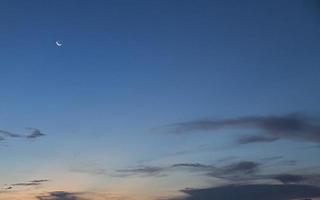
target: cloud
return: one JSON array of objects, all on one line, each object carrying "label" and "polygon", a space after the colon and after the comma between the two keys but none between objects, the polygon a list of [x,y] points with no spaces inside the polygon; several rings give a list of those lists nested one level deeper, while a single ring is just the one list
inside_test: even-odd
[{"label": "cloud", "polygon": [[147,166],[143,166],[142,167],[127,169],[123,169],[117,170],[115,171],[119,174],[115,175],[121,177],[134,176],[157,176],[161,174],[165,169],[166,168],[158,167]]},{"label": "cloud", "polygon": [[259,163],[248,161],[244,161],[240,162],[234,163],[220,167],[217,167],[213,165],[208,165],[197,163],[178,163],[167,166],[157,166],[159,167],[151,166],[145,166],[134,168],[116,170],[116,176],[120,177],[137,176],[164,176],[166,172],[170,172],[173,170],[180,170],[196,172],[202,172],[210,176],[214,177],[218,177],[223,178],[221,177],[229,178],[233,176],[247,175],[255,173],[258,169],[260,165]]},{"label": "cloud", "polygon": [[26,129],[31,130],[31,133],[26,136],[27,139],[33,139],[43,136],[44,136],[46,135],[39,130],[40,129],[32,128],[28,128]]},{"label": "cloud", "polygon": [[266,116],[246,116],[237,118],[233,118],[217,120],[202,120],[185,122],[173,124],[170,125],[166,128],[169,128],[169,132],[176,133],[188,133],[198,131],[213,131],[214,133],[218,130],[230,128],[235,129],[252,129],[259,130],[266,135],[262,137],[250,136],[251,137],[246,136],[238,141],[244,144],[258,142],[271,142],[280,139],[302,140],[305,141],[320,143],[320,121],[314,119],[308,118],[300,114],[295,113],[291,114],[279,116],[274,115]]},{"label": "cloud", "polygon": [[40,185],[44,183],[50,181],[47,179],[35,179],[37,180],[33,180],[26,182],[17,183],[11,184],[11,188],[10,189],[14,186],[35,186]]},{"label": "cloud", "polygon": [[83,200],[83,198],[80,198],[78,193],[73,193],[62,191],[54,191],[56,192],[51,192],[47,194],[35,197],[39,200]]},{"label": "cloud", "polygon": [[275,181],[282,184],[295,184],[300,183],[308,185],[316,185],[320,186],[320,175],[316,173],[312,174],[291,174],[287,173],[279,174],[274,174],[262,173],[262,171],[264,164],[263,162],[269,162],[275,160],[282,159],[281,155],[276,157],[271,157],[263,159],[261,164],[257,162],[251,161],[242,161],[236,162],[221,166],[213,165],[209,165],[198,163],[178,163],[170,165],[164,166],[143,166],[132,168],[116,170],[116,173],[111,176],[118,177],[127,177],[134,176],[147,177],[151,176],[156,177],[161,177],[166,176],[170,173],[174,173],[177,169],[182,172],[195,173],[199,173],[205,176],[222,179],[236,183],[252,183],[257,181],[266,183],[271,181],[275,183]]},{"label": "cloud", "polygon": [[249,161],[244,161],[240,162],[233,164],[227,166],[223,168],[224,173],[238,173],[251,174],[257,171],[260,164],[255,162]]},{"label": "cloud", "polygon": [[50,180],[46,179],[35,179],[37,180],[33,180],[29,182],[36,183],[40,183],[47,182]]},{"label": "cloud", "polygon": [[202,189],[187,189],[182,191],[189,195],[183,199],[186,200],[207,200],[211,199],[228,200],[235,200],[233,199],[242,200],[288,200],[296,198],[307,198],[320,197],[320,188],[318,187],[307,185],[283,185],[261,184],[254,184],[250,185],[228,185],[219,187]]},{"label": "cloud", "polygon": [[240,144],[257,143],[261,143],[272,142],[278,140],[279,138],[272,137],[256,136],[244,136],[240,138],[239,138],[237,142]]},{"label": "cloud", "polygon": [[[320,175],[318,174],[292,174],[284,173],[286,174],[282,174],[270,175],[269,178],[279,181],[280,183],[287,184],[294,184],[301,183],[311,185],[315,185],[320,186]],[[265,177],[268,178],[268,177],[269,176]]]},{"label": "cloud", "polygon": [[162,177],[174,172],[178,170],[182,172],[195,173],[199,173],[205,176],[215,178],[222,179],[229,182],[238,183],[242,183],[246,184],[259,182],[262,183],[270,183],[270,180],[272,183],[287,184],[300,184],[309,185],[320,186],[320,174],[315,173],[313,174],[292,174],[286,173],[278,174],[262,173],[262,171],[264,164],[274,160],[278,160],[284,158],[281,156],[277,156],[275,157],[270,157],[262,159],[261,163],[252,161],[243,161],[235,162],[225,165],[220,166],[214,165],[209,165],[198,163],[176,163],[171,165],[163,166],[145,166],[134,168],[116,170],[114,177],[127,177],[134,176],[147,177],[151,176],[156,177]]},{"label": "cloud", "polygon": [[206,174],[206,175],[217,178],[229,180],[234,181],[246,181],[250,180],[257,179],[257,172],[259,171],[261,164],[256,162],[248,161],[239,161],[241,162],[231,163],[231,164],[220,167],[211,168]]},{"label": "cloud", "polygon": [[29,186],[40,185],[40,183],[34,182],[30,182],[26,183],[17,183],[11,185],[13,186]]},{"label": "cloud", "polygon": [[280,175],[276,175],[272,178],[279,181],[285,184],[292,183],[302,182],[302,181],[306,180],[306,177],[300,175],[284,174],[278,174]]},{"label": "cloud", "polygon": [[176,163],[178,164],[173,164],[172,167],[184,167],[199,168],[206,168],[210,167],[210,166],[198,163]]},{"label": "cloud", "polygon": [[45,134],[38,129],[36,128],[28,128],[26,129],[32,132],[26,135],[13,133],[8,131],[2,130],[0,130],[0,141],[5,140],[7,138],[20,138],[33,139],[43,136],[45,136]]},{"label": "cloud", "polygon": [[18,138],[23,136],[18,134],[17,134],[3,130],[0,130],[0,134],[3,135],[1,137],[3,141],[5,138],[5,137]]},{"label": "cloud", "polygon": [[159,167],[151,166],[144,166],[135,168],[125,169],[115,170],[119,174],[115,176],[119,176],[121,177],[134,176],[165,176],[164,172],[168,172],[174,170],[172,169],[190,170],[194,171],[195,170],[202,171],[206,171],[210,170],[214,168],[214,166],[210,165],[206,165],[198,163],[177,163],[167,166],[157,166]]}]

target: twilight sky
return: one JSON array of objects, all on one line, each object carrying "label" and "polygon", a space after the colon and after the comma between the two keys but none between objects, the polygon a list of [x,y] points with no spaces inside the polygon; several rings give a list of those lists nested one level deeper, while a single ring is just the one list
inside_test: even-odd
[{"label": "twilight sky", "polygon": [[[316,0],[230,0],[224,1],[208,0],[135,0],[70,0],[66,1],[32,0],[27,1],[1,0],[0,8],[0,200],[210,200],[214,199],[225,200],[287,200],[307,198],[320,198],[320,93],[320,3]],[[63,46],[55,45],[58,40]]]}]

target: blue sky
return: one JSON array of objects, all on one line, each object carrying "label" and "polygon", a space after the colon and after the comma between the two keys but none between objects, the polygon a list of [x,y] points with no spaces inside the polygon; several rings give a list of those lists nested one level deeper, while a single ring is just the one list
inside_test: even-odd
[{"label": "blue sky", "polygon": [[[177,163],[198,163],[223,167],[247,161],[259,163],[263,162],[261,171],[265,174],[288,173],[299,173],[303,169],[317,168],[320,160],[316,156],[319,152],[319,121],[320,49],[319,4],[315,1],[282,0],[278,1],[165,1],[13,1],[0,1],[0,100],[0,130],[18,134],[19,138],[1,134],[0,149],[1,162],[0,173],[2,187],[32,180],[47,180],[26,192],[24,186],[0,191],[0,199],[9,197],[34,199],[44,193],[58,199],[54,191],[65,190],[67,195],[75,195],[79,192],[97,191],[92,199],[117,197],[151,199],[181,194],[179,190],[189,187],[195,188],[208,187],[224,184],[231,180],[220,180],[188,171],[173,170],[169,167]],[[272,125],[262,125],[275,117],[281,123],[287,119],[302,124],[302,128],[283,131]],[[259,143],[247,144],[237,144],[238,139],[248,135],[259,135]],[[195,123],[197,127],[185,133],[170,132],[166,128],[188,128]],[[155,173],[140,175],[141,169],[158,166]],[[271,164],[261,160],[272,157],[280,157]],[[30,137],[37,130],[46,136]],[[151,189],[146,193],[143,187],[147,182]],[[235,120],[236,125],[231,125],[223,120]],[[290,161],[298,163],[290,166],[283,164]],[[55,41],[60,41],[64,44],[58,48]],[[209,128],[202,126],[209,119]],[[72,197],[63,196],[61,200],[67,200]],[[138,175],[130,173],[138,171]],[[78,183],[73,185],[71,180]]]}]

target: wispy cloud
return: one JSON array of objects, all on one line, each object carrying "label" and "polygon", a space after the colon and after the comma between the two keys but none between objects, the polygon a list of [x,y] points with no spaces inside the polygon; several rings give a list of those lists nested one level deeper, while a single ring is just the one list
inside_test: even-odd
[{"label": "wispy cloud", "polygon": [[26,128],[32,132],[25,137],[29,139],[33,139],[44,136],[46,135],[38,129],[36,128]]},{"label": "wispy cloud", "polygon": [[11,184],[7,189],[11,189],[16,186],[37,186],[49,181],[48,179],[35,179],[37,180],[32,180],[27,182],[23,182]]},{"label": "wispy cloud", "polygon": [[20,138],[31,139],[35,139],[42,136],[43,136],[47,135],[43,133],[43,132],[36,128],[25,128],[31,132],[27,134],[19,134],[3,130],[0,130],[0,141],[4,140],[8,138]]},{"label": "wispy cloud", "polygon": [[143,166],[135,168],[132,168],[117,170],[114,176],[119,177],[127,177],[134,176],[147,177],[145,176],[161,177],[169,175],[170,173],[174,173],[176,170],[181,171],[188,173],[199,173],[202,175],[209,177],[222,179],[234,183],[240,183],[245,184],[250,183],[254,183],[257,181],[267,183],[271,182],[281,184],[302,184],[309,185],[320,186],[320,174],[306,174],[293,174],[289,173],[271,174],[266,173],[263,169],[271,161],[283,158],[279,156],[277,157],[270,157],[270,158],[261,160],[261,163],[252,161],[243,161],[235,162],[228,164],[220,166],[214,165],[209,165],[198,163],[176,163],[171,165],[163,166]]},{"label": "wispy cloud", "polygon": [[260,136],[253,135],[251,136],[244,136],[240,138],[239,138],[237,142],[240,144],[256,143],[271,142],[278,140],[279,138],[274,137],[270,137]]},{"label": "wispy cloud", "polygon": [[27,182],[29,183],[17,183],[11,185],[13,186],[30,186],[39,185],[42,183],[31,182]]},{"label": "wispy cloud", "polygon": [[22,135],[13,133],[8,131],[2,130],[0,130],[0,134],[2,135],[2,139],[5,139],[5,137],[9,137],[14,138],[22,137]]},{"label": "wispy cloud", "polygon": [[184,167],[199,168],[206,168],[211,167],[211,166],[198,163],[179,163],[177,164],[173,164],[172,167]]},{"label": "wispy cloud", "polygon": [[79,193],[74,193],[63,191],[54,191],[56,192],[51,192],[47,194],[37,196],[35,197],[39,200],[84,200],[83,198],[79,197]]},{"label": "wispy cloud", "polygon": [[238,142],[242,144],[254,143],[259,142],[272,142],[278,139],[284,139],[299,140],[320,143],[320,120],[308,117],[304,115],[296,113],[285,115],[279,116],[275,115],[265,116],[247,116],[236,118],[230,118],[218,120],[203,120],[184,122],[172,124],[167,127],[169,132],[180,134],[185,133],[189,133],[199,131],[209,131],[212,133],[217,133],[218,130],[230,128],[235,129],[255,129],[260,131],[266,136],[247,136],[240,138]]},{"label": "wispy cloud", "polygon": [[165,176],[165,173],[171,171],[175,169],[190,170],[194,171],[195,170],[201,170],[201,171],[205,169],[211,168],[212,166],[196,163],[178,163],[168,166],[156,166],[158,167],[152,166],[141,166],[136,168],[132,168],[116,170],[116,175],[114,175],[120,177],[137,176]]},{"label": "wispy cloud", "polygon": [[168,172],[172,172],[173,170],[177,170],[197,172],[202,172],[210,176],[223,177],[228,178],[228,176],[235,175],[248,174],[252,174],[258,170],[260,164],[254,162],[248,161],[244,161],[240,162],[234,163],[221,167],[219,167],[212,165],[208,165],[197,163],[178,163],[167,166],[143,166],[135,168],[124,169],[116,170],[116,176],[122,177],[135,176],[164,176]]},{"label": "wispy cloud", "polygon": [[251,174],[257,171],[260,164],[255,162],[249,161],[243,161],[241,162],[240,162],[225,166],[224,168],[223,166],[223,172],[226,173],[238,173]]},{"label": "wispy cloud", "polygon": [[161,172],[163,172],[167,169],[164,167],[157,167],[147,166],[143,166],[141,167],[136,168],[124,169],[116,170],[116,174],[117,173],[115,176],[123,177],[134,176],[157,176],[161,174]]}]

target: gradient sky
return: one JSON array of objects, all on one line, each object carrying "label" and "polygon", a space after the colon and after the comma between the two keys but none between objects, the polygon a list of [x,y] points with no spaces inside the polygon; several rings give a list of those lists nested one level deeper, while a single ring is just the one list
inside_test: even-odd
[{"label": "gradient sky", "polygon": [[[190,200],[202,198],[196,196],[199,188],[211,188],[241,183],[279,185],[288,187],[299,183],[305,186],[320,186],[320,122],[319,118],[320,84],[320,4],[314,0],[217,1],[173,0],[126,1],[32,0],[28,1],[2,0],[0,4],[0,167],[0,199],[26,200],[131,199],[147,199],[170,198],[187,194]],[[284,174],[293,174],[304,179],[286,182],[277,177]],[[60,47],[55,44],[57,40],[64,44]],[[319,179],[309,181],[310,175]],[[194,191],[184,191],[193,187]]]}]

